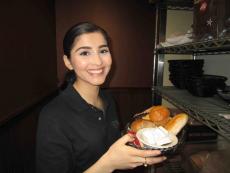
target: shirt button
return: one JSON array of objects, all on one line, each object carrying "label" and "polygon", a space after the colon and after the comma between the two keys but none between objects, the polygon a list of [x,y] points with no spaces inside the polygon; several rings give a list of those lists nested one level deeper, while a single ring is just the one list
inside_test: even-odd
[{"label": "shirt button", "polygon": [[99,122],[102,118],[100,117],[98,117]]}]

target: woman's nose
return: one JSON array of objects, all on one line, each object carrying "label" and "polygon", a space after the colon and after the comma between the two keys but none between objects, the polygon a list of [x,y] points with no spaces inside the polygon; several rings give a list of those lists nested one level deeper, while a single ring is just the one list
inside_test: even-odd
[{"label": "woman's nose", "polygon": [[101,65],[102,63],[102,58],[99,53],[95,53],[93,57],[93,63],[97,65]]}]

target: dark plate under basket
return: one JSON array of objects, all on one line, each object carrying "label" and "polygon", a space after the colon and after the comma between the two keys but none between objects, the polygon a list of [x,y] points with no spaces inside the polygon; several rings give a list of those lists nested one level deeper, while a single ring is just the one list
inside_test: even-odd
[{"label": "dark plate under basket", "polygon": [[[177,136],[178,140],[178,143],[175,145],[171,147],[165,148],[150,148],[153,150],[160,150],[162,155],[174,155],[178,153],[182,147],[185,141],[187,129],[187,126],[185,126],[180,132]],[[133,121],[137,119],[141,118],[145,115],[147,114],[140,114],[142,115],[134,116],[134,117],[131,122],[127,123],[127,124],[125,128],[126,133],[130,133],[134,134],[135,133],[130,130],[130,125],[132,122]],[[138,139],[134,139],[136,140],[133,142],[127,143],[127,145],[140,149],[143,149],[144,150],[148,148],[142,147],[141,146],[136,143],[138,143]]]}]

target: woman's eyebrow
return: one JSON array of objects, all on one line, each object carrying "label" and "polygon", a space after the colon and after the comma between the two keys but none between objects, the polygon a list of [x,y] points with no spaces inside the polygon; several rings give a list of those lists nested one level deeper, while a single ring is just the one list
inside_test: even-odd
[{"label": "woman's eyebrow", "polygon": [[[78,47],[80,48],[76,49],[76,52],[82,49],[88,49],[88,50],[93,48],[89,46],[81,46],[83,47]],[[109,47],[108,46],[107,44],[106,44],[102,45],[100,45],[99,48]]]},{"label": "woman's eyebrow", "polygon": [[99,48],[108,47],[108,45],[106,44],[104,45],[100,45]]},{"label": "woman's eyebrow", "polygon": [[80,48],[76,49],[76,52],[82,49],[93,49],[91,47],[87,46],[81,46],[83,47],[78,47]]}]

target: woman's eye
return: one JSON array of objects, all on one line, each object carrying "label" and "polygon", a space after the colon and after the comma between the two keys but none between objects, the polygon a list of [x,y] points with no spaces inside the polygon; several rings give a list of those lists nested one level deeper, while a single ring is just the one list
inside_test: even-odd
[{"label": "woman's eye", "polygon": [[90,52],[86,51],[82,51],[84,52],[80,52],[81,57],[82,56],[86,56],[90,55]]},{"label": "woman's eye", "polygon": [[103,49],[99,51],[101,52],[99,53],[105,54],[109,52],[109,50],[107,49]]}]

